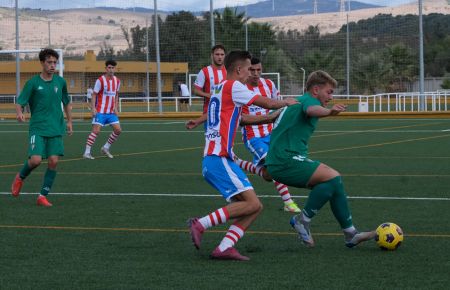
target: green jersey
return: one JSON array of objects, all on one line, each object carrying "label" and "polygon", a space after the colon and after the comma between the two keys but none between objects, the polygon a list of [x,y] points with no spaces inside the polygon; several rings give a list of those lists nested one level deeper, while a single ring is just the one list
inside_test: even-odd
[{"label": "green jersey", "polygon": [[66,126],[62,109],[61,104],[67,105],[71,102],[68,94],[66,82],[63,78],[57,75],[53,75],[52,80],[48,81],[43,80],[39,75],[37,75],[27,81],[17,101],[17,103],[23,106],[29,103],[31,114],[30,125],[29,130],[34,134],[47,137],[63,136],[66,131]]},{"label": "green jersey", "polygon": [[308,92],[302,96],[296,98],[301,103],[284,108],[275,123],[271,134],[270,147],[265,162],[266,165],[283,165],[286,159],[290,159],[295,156],[299,156],[296,158],[306,158],[308,155],[308,141],[315,130],[318,119],[317,117],[310,117],[306,114],[308,107],[320,105],[320,101],[313,97]]}]

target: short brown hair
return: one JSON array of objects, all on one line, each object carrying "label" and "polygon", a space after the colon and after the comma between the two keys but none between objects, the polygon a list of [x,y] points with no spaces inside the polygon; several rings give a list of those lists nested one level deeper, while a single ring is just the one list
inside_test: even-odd
[{"label": "short brown hair", "polygon": [[214,54],[215,50],[220,49],[222,49],[226,54],[226,50],[224,46],[225,45],[219,44],[214,45],[211,49],[211,54]]},{"label": "short brown hair", "polygon": [[313,88],[311,87],[318,86],[329,84],[332,85],[335,89],[337,86],[337,81],[333,78],[326,72],[321,70],[319,70],[311,73],[308,77],[306,84],[306,91],[308,91]]},{"label": "short brown hair", "polygon": [[224,64],[228,74],[229,73],[230,73],[235,69],[237,62],[243,61],[247,60],[245,59],[251,60],[252,56],[249,51],[235,50],[228,53],[225,57]]}]

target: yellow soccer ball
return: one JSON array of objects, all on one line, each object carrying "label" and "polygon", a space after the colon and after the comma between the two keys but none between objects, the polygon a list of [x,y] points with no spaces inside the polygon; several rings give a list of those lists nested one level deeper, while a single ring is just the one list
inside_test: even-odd
[{"label": "yellow soccer ball", "polygon": [[403,231],[397,224],[390,222],[380,224],[376,230],[376,235],[375,240],[377,244],[381,249],[386,250],[396,250],[400,246],[404,239]]}]

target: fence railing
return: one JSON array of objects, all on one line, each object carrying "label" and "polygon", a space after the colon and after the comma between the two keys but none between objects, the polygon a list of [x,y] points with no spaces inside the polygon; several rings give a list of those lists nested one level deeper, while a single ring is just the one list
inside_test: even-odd
[{"label": "fence railing", "polygon": [[[424,104],[424,109],[420,111],[421,94],[417,92],[399,93],[387,93],[371,95],[334,95],[333,100],[331,104],[340,102],[348,105],[347,111],[352,112],[418,112],[422,111],[431,112],[444,112],[449,111],[450,91],[445,91],[427,92],[423,94]],[[154,112],[158,111],[159,101],[157,97],[119,97],[119,112]],[[176,96],[166,96],[161,98],[163,105],[163,111],[168,112],[179,112],[181,107],[180,104],[180,99],[186,99],[186,97]],[[90,109],[85,94],[70,94],[75,112],[86,112]],[[16,95],[0,95],[0,112],[14,112],[14,106],[16,102]],[[190,111],[198,112],[202,111],[203,97],[191,96],[188,101]],[[299,96],[297,95],[282,95],[283,98]]]}]

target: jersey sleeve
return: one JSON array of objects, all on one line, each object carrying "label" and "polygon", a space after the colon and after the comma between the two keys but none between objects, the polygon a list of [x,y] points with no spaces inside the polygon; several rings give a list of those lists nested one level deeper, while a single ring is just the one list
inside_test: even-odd
[{"label": "jersey sleeve", "polygon": [[117,79],[117,85],[116,94],[120,91],[121,83],[120,79]]},{"label": "jersey sleeve", "polygon": [[308,107],[317,106],[321,106],[320,101],[312,97],[306,97],[308,98],[303,98],[301,101],[303,111],[306,115]]},{"label": "jersey sleeve", "polygon": [[269,80],[270,81],[272,85],[271,98],[274,99],[278,100],[281,99],[280,93],[276,86],[275,85],[273,81]]},{"label": "jersey sleeve", "polygon": [[203,90],[205,83],[205,75],[203,71],[204,70],[200,70],[194,83],[195,87],[200,90]]},{"label": "jersey sleeve", "polygon": [[99,79],[97,79],[95,83],[95,85],[93,91],[94,93],[98,94],[100,92],[101,88],[101,83]]},{"label": "jersey sleeve", "polygon": [[17,104],[21,104],[19,105],[24,106],[28,103],[31,96],[33,92],[34,88],[33,82],[30,80],[29,80],[25,83],[24,87],[21,92],[18,99],[17,100]]},{"label": "jersey sleeve", "polygon": [[70,102],[70,98],[68,93],[67,84],[65,80],[63,78],[62,81],[62,85],[63,83],[62,90],[62,102],[64,105],[68,105]]},{"label": "jersey sleeve", "polygon": [[259,94],[248,89],[245,85],[238,81],[233,82],[232,91],[232,98],[234,103],[239,106],[250,105],[251,105]]}]

